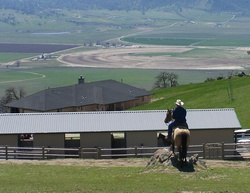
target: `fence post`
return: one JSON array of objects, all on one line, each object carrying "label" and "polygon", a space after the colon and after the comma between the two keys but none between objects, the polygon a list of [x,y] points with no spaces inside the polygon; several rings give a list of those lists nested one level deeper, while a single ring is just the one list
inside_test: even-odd
[{"label": "fence post", "polygon": [[82,149],[83,148],[79,147],[79,153],[78,151],[79,155],[79,158],[82,158]]},{"label": "fence post", "polygon": [[222,159],[223,161],[224,159],[225,154],[224,149],[224,142],[222,142],[221,145],[221,149],[222,153],[221,151]]},{"label": "fence post", "polygon": [[8,146],[6,144],[5,149],[5,155],[7,161],[8,159]]},{"label": "fence post", "polygon": [[45,149],[43,145],[42,148],[42,159],[45,159]]},{"label": "fence post", "polygon": [[97,149],[97,159],[101,159],[101,148],[99,146]]},{"label": "fence post", "polygon": [[206,152],[205,147],[205,143],[201,144],[203,145],[203,159],[207,158],[206,157],[206,153],[205,150]]},{"label": "fence post", "polygon": [[135,147],[135,154],[136,158],[138,154],[138,150],[136,145]]}]

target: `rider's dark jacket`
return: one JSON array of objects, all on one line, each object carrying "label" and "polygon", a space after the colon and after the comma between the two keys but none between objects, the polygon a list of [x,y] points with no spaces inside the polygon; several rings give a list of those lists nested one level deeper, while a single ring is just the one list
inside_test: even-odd
[{"label": "rider's dark jacket", "polygon": [[186,123],[186,113],[187,115],[186,109],[181,106],[177,106],[173,111],[173,117],[176,124],[180,124],[178,123],[182,124]]}]

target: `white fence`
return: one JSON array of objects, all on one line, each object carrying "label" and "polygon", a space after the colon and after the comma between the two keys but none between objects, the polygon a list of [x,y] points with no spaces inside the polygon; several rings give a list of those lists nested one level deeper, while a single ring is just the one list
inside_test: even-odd
[{"label": "white fence", "polygon": [[[166,147],[142,147],[120,148],[53,148],[39,147],[35,148],[27,147],[20,147],[2,146],[0,149],[0,159],[6,159],[4,160],[13,159],[44,159],[67,158],[82,158],[107,159],[111,158],[134,157],[151,157],[155,152],[157,150],[161,148],[168,148]],[[198,154],[200,158],[209,159],[250,159],[250,143],[246,144],[225,143],[206,143],[208,144],[197,145],[193,145],[189,146],[188,155],[189,156],[196,154]]]}]

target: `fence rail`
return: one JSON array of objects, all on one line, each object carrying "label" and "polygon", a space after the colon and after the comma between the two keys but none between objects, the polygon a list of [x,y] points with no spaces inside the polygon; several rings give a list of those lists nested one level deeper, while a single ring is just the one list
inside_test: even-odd
[{"label": "fence rail", "polygon": [[[167,148],[165,147],[142,147],[120,148],[63,148],[31,147],[18,147],[4,146],[0,146],[0,159],[6,159],[4,160],[13,159],[43,159],[66,158],[86,158],[103,159],[114,158],[137,157],[149,157],[153,155],[155,151],[161,148]],[[250,143],[241,144],[229,143],[207,143],[200,145],[193,145],[189,146],[188,156],[198,154],[200,158],[209,159],[250,159]]]}]

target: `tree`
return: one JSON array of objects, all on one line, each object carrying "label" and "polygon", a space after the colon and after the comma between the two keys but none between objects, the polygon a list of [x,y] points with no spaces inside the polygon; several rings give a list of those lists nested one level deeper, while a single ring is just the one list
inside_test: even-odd
[{"label": "tree", "polygon": [[163,72],[162,72],[157,76],[156,77],[156,81],[154,85],[154,88],[164,88],[177,86],[178,84],[177,79],[178,81],[178,75],[173,73]]},{"label": "tree", "polygon": [[170,73],[168,76],[168,80],[170,83],[170,87],[173,87],[178,85],[177,79],[178,81],[178,75],[173,73]]},{"label": "tree", "polygon": [[5,111],[4,109],[4,105],[11,102],[15,100],[17,100],[25,96],[26,94],[26,93],[23,88],[19,88],[17,89],[13,87],[12,87],[5,89],[5,94],[0,100],[0,112],[4,112]]}]

